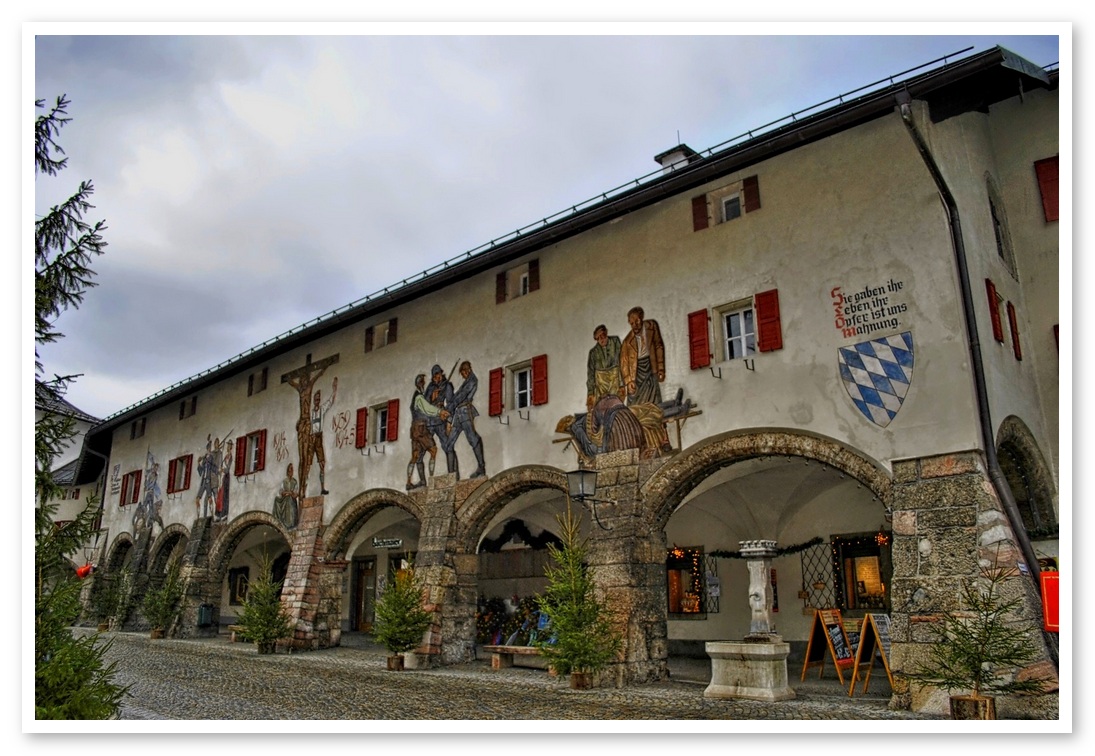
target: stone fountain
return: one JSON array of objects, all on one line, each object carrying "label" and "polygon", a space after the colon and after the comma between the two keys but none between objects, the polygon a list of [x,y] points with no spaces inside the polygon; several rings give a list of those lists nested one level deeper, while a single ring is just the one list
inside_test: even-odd
[{"label": "stone fountain", "polygon": [[788,683],[787,663],[790,647],[775,631],[771,618],[773,599],[770,578],[772,560],[776,553],[776,540],[750,540],[739,542],[741,552],[747,563],[749,578],[749,603],[751,614],[749,633],[740,641],[712,641],[705,644],[707,654],[711,657],[712,673],[711,681],[704,693],[704,697],[717,699],[740,698],[767,701],[781,701],[795,698],[795,693]]}]

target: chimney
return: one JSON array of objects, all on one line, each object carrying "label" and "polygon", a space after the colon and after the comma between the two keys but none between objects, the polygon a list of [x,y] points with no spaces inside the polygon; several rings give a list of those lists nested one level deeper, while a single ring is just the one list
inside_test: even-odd
[{"label": "chimney", "polygon": [[681,168],[699,159],[701,156],[685,144],[680,144],[654,157],[655,161],[663,166],[663,174],[669,173],[674,170]]}]

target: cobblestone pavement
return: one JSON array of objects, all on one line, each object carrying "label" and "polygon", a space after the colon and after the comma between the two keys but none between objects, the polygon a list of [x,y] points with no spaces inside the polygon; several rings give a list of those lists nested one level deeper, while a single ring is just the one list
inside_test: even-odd
[{"label": "cobblestone pavement", "polygon": [[795,673],[790,675],[797,699],[779,703],[704,699],[704,671],[671,670],[671,681],[629,687],[577,691],[543,670],[516,667],[493,671],[487,659],[437,669],[388,672],[383,649],[364,643],[315,651],[258,656],[252,644],[232,643],[225,638],[201,640],[150,640],[147,633],[106,633],[114,641],[107,658],[118,662],[118,682],[132,686],[121,715],[122,720],[765,720],[891,720],[902,721],[938,718],[889,709],[888,683],[882,673],[882,691],[850,697],[829,669],[830,679],[815,679],[812,671],[802,684]]}]

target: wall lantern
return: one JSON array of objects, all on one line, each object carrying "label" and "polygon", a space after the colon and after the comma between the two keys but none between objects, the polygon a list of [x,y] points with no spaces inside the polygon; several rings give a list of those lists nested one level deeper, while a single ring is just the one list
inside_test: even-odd
[{"label": "wall lantern", "polygon": [[596,509],[596,503],[616,503],[612,501],[595,498],[597,483],[597,471],[581,468],[566,473],[568,482],[568,493],[570,498],[588,505],[594,519],[603,530],[611,530],[599,520]]}]

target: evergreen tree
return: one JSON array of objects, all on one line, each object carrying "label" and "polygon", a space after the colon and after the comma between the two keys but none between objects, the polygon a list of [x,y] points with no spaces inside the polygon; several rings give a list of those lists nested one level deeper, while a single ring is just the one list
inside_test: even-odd
[{"label": "evergreen tree", "polygon": [[421,644],[423,635],[431,623],[431,614],[423,608],[424,590],[415,574],[413,566],[397,571],[376,604],[376,618],[375,637],[393,656],[412,650]]},{"label": "evergreen tree", "polygon": [[595,587],[587,566],[586,544],[579,534],[580,521],[572,515],[569,504],[565,515],[557,518],[561,528],[561,547],[549,543],[548,549],[554,563],[547,568],[548,587],[539,599],[540,610],[550,619],[550,628],[534,643],[559,674],[598,672],[615,659],[622,645],[622,639],[613,626],[606,605],[595,595]]},{"label": "evergreen tree", "polygon": [[242,635],[248,640],[254,642],[260,654],[273,653],[276,641],[292,636],[293,626],[290,618],[283,608],[281,602],[281,582],[273,580],[272,571],[272,561],[265,552],[259,563],[258,575],[248,584],[247,595],[237,624],[243,628]]},{"label": "evergreen tree", "polygon": [[[47,409],[35,425],[35,712],[37,719],[106,719],[116,715],[127,689],[114,683],[115,664],[105,665],[104,656],[108,647],[96,634],[76,638],[70,628],[80,614],[81,585],[69,560],[97,533],[98,501],[90,496],[85,509],[62,529],[53,523],[62,489],[53,478],[53,462],[74,436],[73,420],[65,414]],[[35,298],[36,382],[54,406],[60,401],[73,377],[56,376],[46,381],[37,346],[60,339],[54,323],[62,311],[80,306],[85,290],[93,285],[90,261],[107,246],[100,233],[106,227],[102,221],[89,226],[82,218],[89,209],[93,186],[85,180],[68,200],[54,207],[35,222]],[[35,173],[55,176],[68,162],[55,138],[68,119],[66,115],[67,99],[61,95],[53,108],[37,117],[35,127]],[[38,100],[35,107],[44,108],[44,101]]]}]

